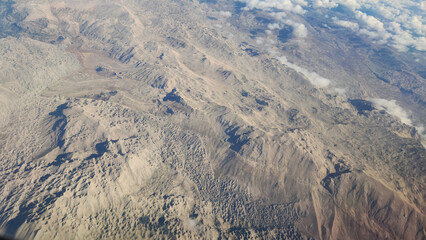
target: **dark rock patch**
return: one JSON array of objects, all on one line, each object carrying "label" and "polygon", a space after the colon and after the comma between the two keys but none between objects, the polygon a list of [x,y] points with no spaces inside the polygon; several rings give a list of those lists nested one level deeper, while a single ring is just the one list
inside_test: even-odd
[{"label": "dark rock patch", "polygon": [[199,0],[200,3],[204,3],[217,4],[217,0]]},{"label": "dark rock patch", "polygon": [[250,31],[250,34],[255,35],[259,34],[260,32],[261,34],[265,32],[264,29],[254,29]]},{"label": "dark rock patch", "polygon": [[234,12],[237,14],[241,14],[243,10],[243,8],[247,7],[246,6],[246,3],[244,2],[236,1],[234,4]]},{"label": "dark rock patch", "polygon": [[274,23],[274,20],[272,19],[259,16],[255,17],[255,20],[260,23],[265,24],[270,24]]},{"label": "dark rock patch", "polygon": [[289,109],[286,113],[289,118],[289,119],[292,123],[294,121],[296,117],[299,112],[299,110],[297,109],[291,108],[293,109]]},{"label": "dark rock patch", "polygon": [[43,176],[38,180],[41,182],[43,182],[47,180],[51,175],[52,174],[47,174]]},{"label": "dark rock patch", "polygon": [[374,72],[375,77],[380,80],[384,82],[389,84],[391,82],[389,80],[383,77],[382,77],[379,75],[375,73]]},{"label": "dark rock patch", "polygon": [[418,74],[424,79],[426,79],[426,71],[420,71],[416,73]]},{"label": "dark rock patch", "polygon": [[189,218],[191,219],[195,219],[200,215],[196,213],[193,213],[189,215]]},{"label": "dark rock patch", "polygon": [[292,26],[286,25],[279,31],[278,36],[278,40],[283,43],[285,43],[289,41],[292,38],[293,34],[293,30],[294,30]]},{"label": "dark rock patch", "polygon": [[55,159],[55,161],[51,162],[48,166],[48,167],[51,166],[59,166],[64,163],[68,160],[70,160],[72,156],[72,153],[66,153],[58,155]]},{"label": "dark rock patch", "polygon": [[333,194],[334,190],[331,185],[332,184],[332,180],[338,178],[343,174],[346,174],[351,172],[350,168],[343,164],[339,163],[338,163],[334,165],[335,171],[336,172],[330,173],[328,173],[326,177],[322,179],[321,184],[330,194]]},{"label": "dark rock patch", "polygon": [[168,37],[167,40],[170,45],[174,48],[184,48],[186,47],[186,43],[183,41],[172,37]]},{"label": "dark rock patch", "polygon": [[39,216],[40,215],[47,210],[49,206],[55,203],[55,201],[65,193],[65,187],[63,189],[52,194],[46,195],[40,202],[36,200],[34,202],[26,203],[21,203],[19,207],[19,212],[17,216],[9,221],[5,225],[5,235],[10,236],[15,236],[20,226],[24,223],[31,220],[36,212]]},{"label": "dark rock patch", "polygon": [[223,77],[223,79],[228,79],[229,77],[232,73],[232,72],[227,70],[219,69],[218,71]]},{"label": "dark rock patch", "polygon": [[0,1],[0,38],[4,38],[8,36],[18,37],[21,32],[23,30],[20,24],[27,16],[29,14],[25,12],[18,12],[14,7],[15,2],[10,0],[6,0],[4,1]]},{"label": "dark rock patch", "polygon": [[117,91],[111,91],[107,93],[102,92],[98,94],[90,96],[91,95],[85,95],[84,97],[88,98],[92,98],[98,100],[108,101],[111,97],[116,95],[119,92]]},{"label": "dark rock patch", "polygon": [[164,225],[165,221],[165,219],[163,216],[158,219],[158,224],[160,227]]},{"label": "dark rock patch", "polygon": [[63,112],[65,109],[69,108],[68,105],[68,103],[64,103],[64,104],[59,105],[55,111],[49,113],[50,116],[54,116],[56,119],[56,120],[52,128],[53,132],[57,132],[57,143],[60,148],[62,148],[65,142],[65,139],[64,141],[63,137],[65,133],[65,127],[67,123],[66,117]]},{"label": "dark rock patch", "polygon": [[231,143],[230,149],[236,152],[239,152],[244,145],[248,142],[249,142],[250,138],[248,138],[248,136],[250,133],[250,131],[239,133],[240,127],[238,126],[230,126],[225,130],[225,134],[229,137],[227,140],[230,144]]},{"label": "dark rock patch", "polygon": [[170,101],[180,103],[184,102],[183,101],[183,100],[177,93],[176,89],[173,89],[170,93],[166,93],[168,94],[163,98],[163,101]]},{"label": "dark rock patch", "polygon": [[127,63],[131,61],[130,60],[134,57],[134,53],[133,53],[135,48],[133,47],[130,48],[126,51],[121,54],[118,59],[119,61],[123,63]]},{"label": "dark rock patch", "polygon": [[58,36],[57,40],[55,41],[59,43],[60,43],[64,41],[65,39],[66,38],[62,36]]},{"label": "dark rock patch", "polygon": [[366,112],[374,110],[374,108],[371,102],[361,99],[348,99],[349,103],[353,105],[356,109],[358,112],[358,114],[366,115]]},{"label": "dark rock patch", "polygon": [[166,112],[167,113],[171,115],[175,114],[174,113],[174,112],[171,108],[167,107]]},{"label": "dark rock patch", "polygon": [[156,77],[153,81],[150,86],[154,88],[163,89],[167,86],[168,78],[167,80],[164,76],[160,75]]},{"label": "dark rock patch", "polygon": [[109,142],[107,141],[103,142],[102,142],[95,145],[95,148],[97,152],[96,154],[92,154],[84,160],[89,160],[103,156],[104,153],[108,152],[108,148]]},{"label": "dark rock patch", "polygon": [[268,106],[270,104],[268,102],[257,98],[255,100],[257,104],[264,106]]},{"label": "dark rock patch", "polygon": [[246,48],[245,51],[247,53],[252,57],[257,56],[261,53],[257,50],[252,48]]},{"label": "dark rock patch", "polygon": [[59,105],[55,111],[49,113],[49,115],[57,117],[65,117],[63,111],[64,110],[68,108],[68,103],[64,103],[64,104]]},{"label": "dark rock patch", "polygon": [[310,128],[311,124],[311,121],[305,116],[301,114],[300,113],[298,109],[292,108],[288,110],[287,109],[286,113],[288,120],[291,125],[290,131],[293,131],[297,129],[306,129]]}]

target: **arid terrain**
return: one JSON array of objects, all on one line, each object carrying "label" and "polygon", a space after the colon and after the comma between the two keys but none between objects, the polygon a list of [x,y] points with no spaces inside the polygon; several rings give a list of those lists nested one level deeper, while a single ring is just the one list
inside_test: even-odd
[{"label": "arid terrain", "polygon": [[[378,43],[327,22],[325,10],[309,11],[302,15],[273,6],[267,12],[251,6],[254,1],[140,0],[47,0],[25,0],[13,2],[1,0],[0,5],[0,236],[20,239],[425,239],[426,229],[426,109],[425,50],[399,51],[392,46]],[[282,25],[275,28],[276,16],[281,12],[286,14]]]}]

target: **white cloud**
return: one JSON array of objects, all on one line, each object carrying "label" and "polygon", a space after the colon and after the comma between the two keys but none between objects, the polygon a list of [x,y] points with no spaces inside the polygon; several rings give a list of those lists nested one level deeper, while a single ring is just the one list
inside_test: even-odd
[{"label": "white cloud", "polygon": [[421,37],[417,38],[413,45],[417,50],[426,51],[426,37]]},{"label": "white cloud", "polygon": [[270,15],[276,19],[278,21],[280,21],[286,17],[287,17],[287,14],[284,12],[271,12]]},{"label": "white cloud", "polygon": [[293,35],[298,38],[303,38],[307,36],[308,32],[308,31],[305,25],[301,23],[296,22],[292,20],[287,19],[283,19],[282,22],[293,27]]},{"label": "white cloud", "polygon": [[334,90],[337,94],[342,96],[346,96],[346,89],[342,88],[335,88]]},{"label": "white cloud", "polygon": [[268,23],[267,28],[271,30],[280,29],[280,25],[277,23],[271,23],[273,24],[269,24]]},{"label": "white cloud", "polygon": [[224,17],[231,17],[232,15],[232,13],[228,11],[220,11],[219,14],[220,15]]},{"label": "white cloud", "polygon": [[276,42],[272,39],[267,39],[266,43],[267,41],[267,44],[272,45],[276,44]]},{"label": "white cloud", "polygon": [[377,30],[377,31],[381,32],[385,32],[384,25],[383,23],[376,18],[372,16],[370,16],[363,12],[359,11],[355,11],[355,15],[357,19],[366,24],[368,28]]},{"label": "white cloud", "polygon": [[371,100],[376,106],[379,110],[384,110],[390,114],[397,117],[404,123],[411,126],[413,125],[410,114],[406,112],[403,108],[396,104],[396,100],[388,100],[379,98],[375,98]]},{"label": "white cloud", "polygon": [[308,70],[297,65],[289,62],[285,56],[284,56],[277,58],[281,63],[289,67],[306,76],[307,78],[314,86],[322,88],[327,87],[331,82],[330,80],[320,76],[317,73],[308,71]]},{"label": "white cloud", "polygon": [[257,39],[256,37],[256,43],[259,44],[259,45],[264,43],[264,39],[262,37],[258,37]]},{"label": "white cloud", "polygon": [[258,9],[267,10],[276,9],[286,11],[288,11],[299,14],[303,14],[307,11],[303,9],[303,6],[307,6],[307,3],[303,0],[244,0],[242,1],[246,3],[246,9]]},{"label": "white cloud", "polygon": [[335,1],[331,0],[314,0],[313,3],[313,7],[318,8],[318,7],[323,8],[333,8],[338,6],[338,5]]},{"label": "white cloud", "polygon": [[220,29],[224,26],[223,25],[219,24],[214,24],[215,27]]},{"label": "white cloud", "polygon": [[338,1],[334,1],[341,4],[354,11],[355,10],[359,8],[361,7],[359,6],[361,6],[359,2],[360,2],[362,1],[352,0],[342,0]]},{"label": "white cloud", "polygon": [[[383,0],[313,0],[311,5],[315,8],[330,8],[338,5],[342,5],[350,9],[353,13],[357,22],[356,24],[348,19],[339,19],[333,18],[334,23],[341,26],[346,27],[354,31],[359,31],[360,34],[367,36],[376,43],[383,44],[388,44],[402,51],[406,51],[410,48],[414,48],[421,51],[426,51],[426,39],[425,41],[426,32],[425,15],[421,13],[426,9],[426,1],[404,0],[397,0],[393,1]],[[349,15],[345,17],[351,18]]]},{"label": "white cloud", "polygon": [[365,28],[361,29],[359,32],[362,34],[367,35],[370,39],[375,40],[378,44],[383,44],[387,43],[387,40],[393,36],[385,29],[385,28],[383,23],[376,18],[368,15],[363,12],[359,11],[355,11],[355,15],[358,20],[363,24]]},{"label": "white cloud", "polygon": [[340,20],[335,17],[333,17],[333,22],[337,25],[347,28],[351,29],[351,30],[355,31],[359,30],[359,26],[358,23],[349,21],[341,20]]},{"label": "white cloud", "polygon": [[306,37],[308,32],[307,29],[304,24],[298,23],[293,26],[294,28],[294,36],[296,36],[298,38],[302,38]]},{"label": "white cloud", "polygon": [[[279,22],[288,21],[288,12],[304,15],[309,7],[318,8],[333,8],[341,5],[346,7],[352,11],[354,19],[350,14],[342,19],[333,18],[334,23],[340,26],[348,28],[370,38],[374,43],[381,44],[387,44],[401,51],[406,51],[411,48],[426,52],[426,25],[425,14],[422,14],[426,8],[426,2],[415,0],[396,0],[394,1],[384,0],[286,0],[240,0],[246,3],[246,9],[260,9],[266,11]],[[308,32],[305,25],[299,25],[293,24],[295,36],[302,38],[306,36]],[[267,34],[273,33],[269,30]]]},{"label": "white cloud", "polygon": [[266,39],[261,37],[257,37],[255,41],[257,43],[255,44],[261,45],[265,47],[271,47],[277,43],[272,39],[270,39],[266,38]]},{"label": "white cloud", "polygon": [[390,100],[378,98],[373,98],[375,99],[371,99],[376,108],[380,110],[384,110],[391,115],[392,115],[400,119],[401,122],[405,124],[410,126],[415,127],[416,130],[422,138],[422,143],[425,148],[426,148],[426,136],[425,127],[422,125],[414,124],[412,119],[413,119],[412,115],[409,113],[396,103],[396,100]]},{"label": "white cloud", "polygon": [[421,17],[417,16],[412,16],[410,20],[411,27],[417,34],[421,34],[425,32],[426,30],[426,25],[424,24],[423,23]]},{"label": "white cloud", "polygon": [[386,6],[377,6],[377,12],[382,16],[387,19],[393,19],[398,15],[400,14],[400,10],[392,7]]}]

